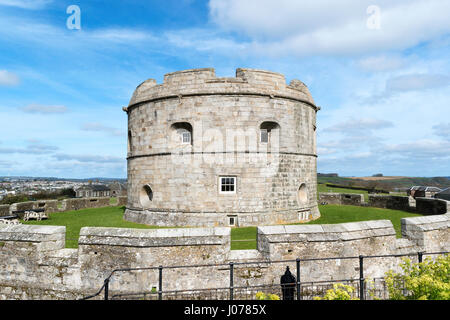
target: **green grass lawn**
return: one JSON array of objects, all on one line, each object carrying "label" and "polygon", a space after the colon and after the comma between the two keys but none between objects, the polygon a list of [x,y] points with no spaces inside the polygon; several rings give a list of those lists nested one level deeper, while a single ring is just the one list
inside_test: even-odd
[{"label": "green grass lawn", "polygon": [[319,207],[322,216],[317,220],[311,221],[305,224],[336,224],[350,222],[354,222],[372,220],[390,220],[392,223],[398,238],[401,238],[401,226],[400,222],[402,218],[411,217],[418,217],[423,215],[397,210],[369,207],[365,207],[342,205],[324,205]]},{"label": "green grass lawn", "polygon": [[137,228],[146,229],[157,228],[157,227],[139,224],[123,220],[123,216],[125,208],[124,206],[120,207],[109,207],[86,209],[72,211],[52,213],[49,214],[50,218],[47,220],[21,222],[25,224],[48,225],[66,226],[66,248],[77,248],[80,229],[83,227],[107,227],[130,228]]},{"label": "green grass lawn", "polygon": [[[134,228],[149,229],[161,228],[161,227],[139,224],[123,220],[123,216],[125,207],[107,207],[55,213],[50,213],[50,220],[34,221],[23,222],[24,224],[51,225],[66,226],[66,248],[77,248],[80,229],[85,226],[98,227]],[[401,233],[400,218],[420,216],[420,215],[397,210],[386,209],[367,207],[332,205],[318,206],[321,213],[321,218],[306,224],[332,224],[371,220],[379,220],[384,219],[391,220],[398,237],[401,237]],[[231,228],[231,250],[235,250],[256,249],[257,227]]]},{"label": "green grass lawn", "polygon": [[237,250],[256,249],[257,227],[243,227],[239,228],[231,228],[231,250]]}]

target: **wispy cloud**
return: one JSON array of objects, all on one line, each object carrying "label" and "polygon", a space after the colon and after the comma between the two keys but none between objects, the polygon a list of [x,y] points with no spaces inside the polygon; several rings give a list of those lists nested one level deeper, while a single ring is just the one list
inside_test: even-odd
[{"label": "wispy cloud", "polygon": [[403,93],[412,92],[416,92],[435,89],[443,88],[450,85],[450,77],[444,74],[418,73],[412,73],[401,75],[393,76],[387,79],[385,83],[385,88],[381,92],[375,93],[367,97],[362,99],[362,102],[369,103],[379,103]]},{"label": "wispy cloud", "polygon": [[34,104],[30,104],[30,105],[23,107],[19,108],[24,112],[29,113],[50,114],[61,114],[66,113],[69,111],[67,107],[62,105],[57,105],[53,106]]},{"label": "wispy cloud", "polygon": [[360,119],[351,118],[346,121],[339,123],[323,130],[327,131],[336,132],[340,132],[346,134],[354,135],[356,131],[363,133],[368,133],[369,131],[381,129],[389,128],[394,126],[392,122],[385,120],[378,119],[372,118],[358,118]]},{"label": "wispy cloud", "polygon": [[450,21],[447,14],[450,9],[450,2],[443,0],[417,0],[375,1],[380,10],[380,28],[375,30],[367,27],[368,14],[366,9],[374,4],[374,0],[362,0],[358,1],[348,0],[339,1],[327,0],[317,0],[313,2],[282,0],[277,1],[265,0],[231,0],[227,1],[211,0],[209,4],[211,21],[217,24],[222,29],[245,35],[251,39],[247,43],[251,46],[253,51],[266,55],[278,56],[287,54],[301,56],[316,54],[332,54],[352,55],[360,53],[372,53],[384,50],[400,50],[411,47],[426,41],[434,40],[450,31]]},{"label": "wispy cloud", "polygon": [[125,158],[118,157],[112,156],[90,155],[77,155],[60,153],[54,155],[55,158],[60,161],[76,161],[86,163],[125,163]]},{"label": "wispy cloud", "polygon": [[0,154],[33,154],[35,155],[50,154],[54,152],[59,149],[58,147],[44,144],[40,141],[36,140],[30,140],[27,142],[29,142],[28,146],[24,148],[10,147],[1,147],[0,150]]},{"label": "wispy cloud", "polygon": [[372,56],[361,59],[357,62],[358,67],[365,71],[378,72],[382,72],[395,70],[405,66],[406,62],[405,59],[398,56],[378,55],[380,56]]},{"label": "wispy cloud", "polygon": [[123,131],[116,128],[110,127],[97,122],[93,122],[89,123],[86,123],[80,128],[85,131],[102,132],[115,136],[121,136],[125,134]]},{"label": "wispy cloud", "polygon": [[[441,123],[432,127],[433,130],[435,135],[442,137],[447,140],[450,141],[450,122],[448,123]],[[450,154],[450,149],[449,152]]]},{"label": "wispy cloud", "polygon": [[33,10],[37,9],[41,9],[54,0],[0,0],[0,5],[14,7],[25,9],[29,9]]},{"label": "wispy cloud", "polygon": [[6,70],[0,70],[0,86],[14,86],[19,84],[20,82],[20,78],[14,73],[10,72]]},{"label": "wispy cloud", "polygon": [[386,93],[390,93],[410,91],[415,91],[443,87],[450,85],[450,77],[445,75],[439,74],[408,74],[399,76],[389,79],[386,83]]}]

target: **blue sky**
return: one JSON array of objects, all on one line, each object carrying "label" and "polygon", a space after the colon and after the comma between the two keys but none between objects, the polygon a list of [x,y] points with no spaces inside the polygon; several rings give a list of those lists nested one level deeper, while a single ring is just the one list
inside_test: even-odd
[{"label": "blue sky", "polygon": [[[450,176],[450,18],[450,2],[445,0],[341,0],[292,1],[284,0],[137,1],[104,1],[0,0],[0,175],[54,176],[80,178],[97,176],[126,178],[126,136],[127,118],[121,107],[127,105],[136,86],[150,77],[161,83],[165,73],[192,68],[214,67],[218,76],[233,76],[238,67],[265,69],[285,74],[287,81],[298,78],[307,84],[316,102],[322,109],[318,114],[318,172],[337,172],[343,176],[363,176],[375,174],[415,176]],[[69,29],[65,23],[71,15],[65,11],[71,4],[80,7],[81,29]]]}]

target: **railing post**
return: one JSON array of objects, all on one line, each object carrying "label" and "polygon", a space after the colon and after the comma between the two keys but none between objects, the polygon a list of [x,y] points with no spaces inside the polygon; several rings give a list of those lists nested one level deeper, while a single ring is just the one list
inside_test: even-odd
[{"label": "railing post", "polygon": [[234,277],[233,279],[234,266],[233,262],[231,262],[229,263],[230,267],[230,300],[233,300],[233,287]]},{"label": "railing post", "polygon": [[109,278],[106,278],[104,281],[104,289],[105,291],[104,296],[104,300],[109,300]]},{"label": "railing post", "polygon": [[301,298],[301,294],[300,277],[300,260],[301,259],[297,258],[296,261],[297,281],[297,300],[300,300]]},{"label": "railing post", "polygon": [[360,280],[360,300],[365,300],[364,289],[364,280],[363,263],[363,257],[361,254],[359,257],[359,262]]},{"label": "railing post", "polygon": [[422,263],[423,257],[423,252],[418,252],[418,262],[421,263]]},{"label": "railing post", "polygon": [[159,266],[159,282],[158,295],[158,299],[161,300],[162,300],[162,273],[163,267],[161,266]]}]

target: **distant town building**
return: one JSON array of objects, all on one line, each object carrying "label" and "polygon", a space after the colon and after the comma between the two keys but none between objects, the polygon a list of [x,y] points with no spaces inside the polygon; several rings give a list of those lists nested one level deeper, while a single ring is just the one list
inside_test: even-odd
[{"label": "distant town building", "polygon": [[121,183],[116,181],[116,182],[111,183],[109,186],[111,193],[110,191],[110,196],[112,197],[123,196],[127,196],[127,186],[125,183]]},{"label": "distant town building", "polygon": [[76,197],[107,197],[111,196],[111,190],[108,186],[99,184],[88,184],[90,185],[85,185],[80,187],[75,190],[74,190],[76,194]]},{"label": "distant town building", "polygon": [[435,194],[434,197],[437,198],[445,200],[450,201],[450,188],[447,188]]},{"label": "distant town building", "polygon": [[408,191],[408,195],[409,195],[415,198],[418,197],[426,197],[430,198],[434,197],[436,193],[438,193],[442,191],[442,189],[436,187],[424,186],[412,186]]}]

